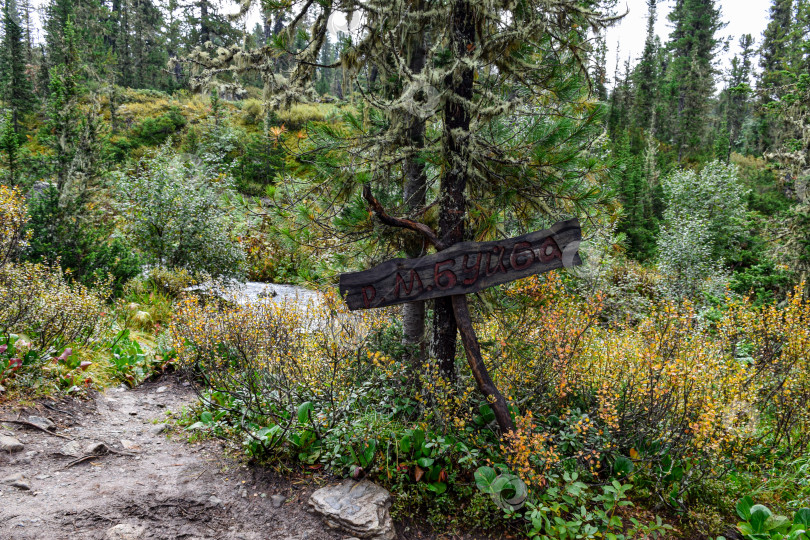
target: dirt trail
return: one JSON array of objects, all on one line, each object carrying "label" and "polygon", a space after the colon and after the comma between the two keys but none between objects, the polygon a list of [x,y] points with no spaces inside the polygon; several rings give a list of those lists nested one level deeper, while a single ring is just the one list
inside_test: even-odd
[{"label": "dirt trail", "polygon": [[[13,435],[26,446],[21,452],[0,455],[0,480],[22,472],[30,490],[0,484],[0,539],[246,539],[327,540],[342,539],[347,536],[327,529],[319,519],[306,512],[308,495],[317,487],[310,481],[299,485],[224,457],[221,442],[207,441],[196,445],[172,439],[153,423],[166,419],[166,410],[177,411],[194,400],[194,393],[174,378],[132,389],[112,388],[90,401],[45,402],[36,409],[21,412],[24,419],[33,414],[50,418],[57,426],[57,432],[75,438],[76,443],[20,425],[2,424],[0,434]],[[88,444],[102,442],[116,451],[136,454],[133,456],[110,454],[65,467],[77,458],[62,454],[84,455]],[[0,417],[16,419],[19,411],[2,407]],[[44,407],[48,403],[59,411]]]}]

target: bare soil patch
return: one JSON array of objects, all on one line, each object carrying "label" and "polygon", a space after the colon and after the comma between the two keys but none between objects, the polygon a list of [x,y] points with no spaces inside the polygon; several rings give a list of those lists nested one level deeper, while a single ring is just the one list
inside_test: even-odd
[{"label": "bare soil patch", "polygon": [[[0,539],[31,539],[44,540],[125,538],[164,539],[246,539],[330,540],[347,538],[345,534],[328,529],[318,518],[308,513],[306,501],[318,483],[310,478],[299,482],[226,457],[218,440],[191,444],[178,437],[160,433],[155,423],[165,421],[167,410],[178,411],[195,400],[193,391],[176,378],[166,378],[156,383],[148,383],[135,389],[112,388],[88,401],[73,400],[43,401],[34,408],[21,410],[8,405],[0,408],[0,417],[25,420],[30,415],[45,417],[56,423],[56,432],[74,439],[70,441],[24,425],[5,423],[0,433],[14,436],[26,446],[21,452],[0,455],[0,480],[21,473],[30,490],[0,484]],[[116,452],[92,457],[68,466],[87,454],[88,446],[100,442]]]}]

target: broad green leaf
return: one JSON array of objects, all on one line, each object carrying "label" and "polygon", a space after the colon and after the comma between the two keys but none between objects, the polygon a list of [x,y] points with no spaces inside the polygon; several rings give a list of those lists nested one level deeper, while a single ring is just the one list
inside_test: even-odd
[{"label": "broad green leaf", "polygon": [[810,529],[810,508],[803,508],[795,512],[793,520],[794,524],[798,524],[802,525],[804,529]]},{"label": "broad green leaf", "polygon": [[776,515],[771,515],[766,521],[764,525],[764,531],[775,531],[779,530],[792,522],[786,516]]},{"label": "broad green leaf", "polygon": [[410,454],[412,447],[412,438],[408,435],[404,435],[400,442],[400,448],[403,453]]},{"label": "broad green leaf", "polygon": [[771,517],[772,513],[767,507],[758,504],[751,507],[751,516],[749,520],[754,533],[761,533],[766,531],[765,526],[766,521]]},{"label": "broad green leaf", "polygon": [[751,509],[754,505],[753,500],[750,496],[746,495],[746,496],[739,500],[736,505],[736,511],[739,517],[744,520],[747,521],[751,518]]},{"label": "broad green leaf", "polygon": [[496,480],[497,474],[495,470],[490,467],[484,466],[477,469],[474,474],[476,485],[481,492],[488,493],[494,493],[492,486],[493,482]]},{"label": "broad green leaf", "polygon": [[634,470],[635,466],[633,462],[628,458],[624,456],[618,456],[614,462],[613,469],[614,473],[619,476],[629,476]]},{"label": "broad green leaf", "polygon": [[441,494],[445,492],[447,488],[447,484],[442,482],[434,482],[436,483],[427,484],[427,488],[432,491],[438,494]]},{"label": "broad green leaf", "polygon": [[314,411],[314,407],[312,403],[308,401],[301,404],[298,408],[298,420],[299,424],[305,424],[309,423],[309,417],[310,413]]}]

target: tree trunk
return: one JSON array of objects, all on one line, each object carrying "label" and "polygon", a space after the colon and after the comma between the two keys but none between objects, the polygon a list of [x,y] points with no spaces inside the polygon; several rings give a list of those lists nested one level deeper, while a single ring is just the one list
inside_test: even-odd
[{"label": "tree trunk", "polygon": [[[419,371],[424,362],[426,355],[425,330],[425,301],[407,303],[403,307],[403,344],[406,350],[406,360],[415,372]],[[410,214],[419,210],[425,206],[427,177],[424,164],[419,162],[415,153],[408,156],[405,162],[405,183],[403,193],[406,208]],[[409,69],[414,73],[421,73],[425,64],[426,53],[423,32],[418,32],[411,41]],[[415,149],[423,149],[425,140],[425,121],[416,116],[411,116],[408,137],[410,146]],[[423,239],[411,234],[406,245],[406,255],[411,258],[421,256],[423,249]],[[416,9],[421,9],[421,1],[416,0]],[[376,77],[376,65],[371,72]]]},{"label": "tree trunk", "polygon": [[200,0],[199,4],[200,10],[200,41],[202,45],[211,40],[210,39],[209,16],[209,9],[208,0]]},{"label": "tree trunk", "polygon": [[[449,93],[444,108],[443,152],[446,160],[445,171],[440,183],[439,237],[446,247],[464,240],[464,222],[466,211],[466,191],[469,157],[469,142],[470,114],[465,103],[472,101],[474,77],[471,67],[464,67],[458,77],[448,76],[446,83]],[[457,329],[451,298],[440,298],[435,301],[434,314],[434,332],[433,345],[434,353],[445,376],[451,380],[455,378],[456,335]],[[460,0],[454,4],[451,17],[453,30],[450,45],[456,58],[468,56],[476,42],[475,11],[470,0]]]}]

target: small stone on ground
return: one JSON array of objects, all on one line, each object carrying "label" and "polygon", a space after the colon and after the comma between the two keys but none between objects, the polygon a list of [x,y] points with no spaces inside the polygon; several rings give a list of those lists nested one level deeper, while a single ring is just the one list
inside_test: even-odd
[{"label": "small stone on ground", "polygon": [[30,486],[27,482],[25,476],[21,473],[17,473],[3,478],[0,483],[14,487],[23,490],[30,490]]},{"label": "small stone on ground", "polygon": [[394,540],[396,536],[389,510],[392,501],[390,493],[383,488],[367,480],[357,481],[348,479],[337,485],[324,487],[314,492],[308,501],[313,510],[324,518],[328,526],[341,529],[362,539],[379,540]]},{"label": "small stone on ground", "polygon": [[0,451],[10,453],[22,451],[24,449],[24,445],[20,441],[13,437],[4,435],[0,435]]},{"label": "small stone on ground", "polygon": [[119,524],[107,530],[105,537],[105,540],[136,540],[142,538],[145,528],[144,526],[137,526],[126,524]]},{"label": "small stone on ground", "polygon": [[75,441],[70,441],[61,447],[60,452],[65,455],[70,456],[78,457],[81,453],[82,450],[80,442],[73,440]]},{"label": "small stone on ground", "polygon": [[31,416],[28,418],[28,422],[42,429],[50,431],[55,429],[55,425],[52,421],[47,418],[42,417],[38,416]]}]

